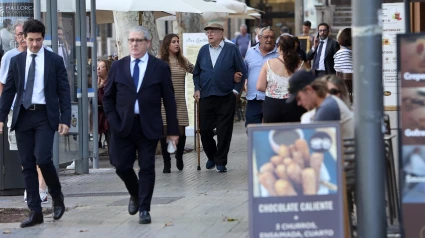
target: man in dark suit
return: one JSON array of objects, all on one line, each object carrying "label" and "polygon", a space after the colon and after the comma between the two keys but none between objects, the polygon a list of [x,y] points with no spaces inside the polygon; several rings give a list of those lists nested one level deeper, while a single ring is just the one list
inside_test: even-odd
[{"label": "man in dark suit", "polygon": [[318,26],[318,36],[314,40],[314,45],[312,49],[308,52],[307,59],[309,60],[313,60],[312,64],[312,68],[315,72],[317,77],[327,74],[335,74],[336,72],[334,68],[334,55],[340,48],[338,42],[334,40],[329,37],[330,29],[328,24],[324,23],[320,23]]},{"label": "man in dark suit", "polygon": [[[103,104],[111,132],[110,163],[115,166],[117,175],[122,179],[130,195],[128,210],[131,216],[139,212],[139,224],[145,224],[152,223],[149,211],[155,183],[155,151],[159,140],[163,135],[163,128],[161,112],[161,97],[163,100],[166,112],[168,140],[176,146],[179,133],[176,107],[170,69],[168,64],[147,53],[151,40],[151,35],[146,27],[138,26],[131,29],[128,37],[130,55],[114,62],[108,75],[108,79],[103,100]],[[136,157],[136,150],[138,154],[138,162],[140,169],[138,179],[133,168]]]},{"label": "man in dark suit", "polygon": [[27,195],[28,206],[31,211],[29,218],[21,223],[21,228],[43,223],[43,217],[39,192],[39,185],[36,164],[40,168],[53,200],[53,219],[57,220],[61,218],[65,210],[64,200],[58,175],[52,161],[52,151],[54,134],[57,129],[62,136],[68,132],[71,118],[71,112],[70,91],[65,68],[61,57],[43,48],[45,26],[39,20],[29,20],[23,25],[23,30],[28,49],[11,59],[7,80],[0,102],[0,133],[3,133],[3,127],[16,93],[11,129],[16,131],[18,152],[21,162]]}]

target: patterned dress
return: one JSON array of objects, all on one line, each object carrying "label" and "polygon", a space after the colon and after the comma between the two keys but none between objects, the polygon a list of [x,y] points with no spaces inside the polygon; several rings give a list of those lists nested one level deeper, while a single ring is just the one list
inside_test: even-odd
[{"label": "patterned dress", "polygon": [[[192,73],[195,66],[188,61],[188,70],[186,70],[179,65],[177,58],[171,56],[169,60],[170,61],[170,65],[172,81],[175,93],[175,97],[177,108],[177,115],[179,126],[188,126],[189,124],[188,114],[185,97],[186,96],[185,87],[185,79],[186,73]],[[166,119],[166,115],[164,105],[162,105],[162,113],[163,123],[165,127],[167,124]]]}]

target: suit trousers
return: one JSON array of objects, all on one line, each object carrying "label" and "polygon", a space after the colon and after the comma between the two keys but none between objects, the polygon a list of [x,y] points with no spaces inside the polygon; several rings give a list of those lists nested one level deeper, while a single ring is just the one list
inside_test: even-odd
[{"label": "suit trousers", "polygon": [[[214,161],[216,165],[227,165],[227,159],[233,132],[234,114],[236,99],[234,92],[224,96],[211,96],[200,99],[200,131],[202,144],[205,152],[209,160]],[[216,128],[217,134],[217,144],[214,138],[214,128]]]},{"label": "suit trousers", "polygon": [[53,199],[59,198],[61,194],[61,186],[57,172],[52,160],[52,152],[54,136],[55,131],[52,128],[49,123],[46,110],[27,110],[23,107],[21,107],[15,128],[18,151],[19,158],[20,158],[25,185],[27,193],[27,204],[30,210],[37,212],[42,212],[39,190],[39,183],[36,165],[38,165],[48,187],[49,192]]},{"label": "suit trousers", "polygon": [[[151,201],[154,189],[155,179],[155,155],[156,149],[159,139],[150,140],[144,134],[141,127],[139,118],[135,116],[130,134],[126,137],[121,137],[113,132],[111,134],[110,154],[111,164],[115,166],[117,175],[122,179],[130,195],[133,196],[139,197],[139,211],[150,211]],[[136,159],[136,150],[138,153],[138,164],[140,169],[137,177],[133,167]]]}]

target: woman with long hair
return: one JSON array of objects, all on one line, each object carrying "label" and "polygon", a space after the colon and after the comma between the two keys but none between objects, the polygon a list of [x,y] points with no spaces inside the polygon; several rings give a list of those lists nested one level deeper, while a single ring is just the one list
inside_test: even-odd
[{"label": "woman with long hair", "polygon": [[264,92],[266,95],[265,100],[262,105],[263,109],[263,123],[292,122],[299,122],[302,114],[306,111],[303,107],[298,106],[296,101],[287,104],[286,99],[289,97],[288,86],[289,79],[293,73],[301,68],[305,67],[304,62],[300,58],[295,49],[295,41],[292,36],[284,35],[280,37],[278,45],[279,54],[278,58],[268,60],[262,67],[257,84],[257,90]]},{"label": "woman with long hair", "polygon": [[[174,89],[177,108],[177,116],[179,124],[180,135],[175,154],[176,162],[176,166],[180,171],[184,169],[183,156],[186,138],[185,133],[185,127],[189,125],[188,113],[186,105],[185,94],[186,96],[185,87],[185,79],[186,73],[193,73],[194,65],[187,60],[182,54],[178,35],[174,34],[169,34],[164,37],[158,57],[169,64],[171,71],[171,75]],[[164,163],[163,173],[171,173],[171,157],[167,150],[167,142],[165,136],[160,140],[161,144],[162,152]],[[162,111],[162,115],[164,127],[167,125],[164,107],[163,105]],[[167,131],[165,127],[163,131]]]},{"label": "woman with long hair", "polygon": [[[97,64],[97,71],[98,81],[97,79],[98,89],[97,93],[98,101],[98,135],[99,133],[98,147],[101,148],[103,147],[102,142],[102,133],[105,137],[105,140],[108,146],[108,151],[104,153],[100,154],[101,155],[110,154],[108,153],[110,146],[110,133],[109,126],[107,121],[106,116],[103,110],[103,105],[104,87],[106,86],[108,74],[112,64],[112,60],[99,60]],[[92,130],[93,124],[92,126],[93,117],[92,110],[90,113],[90,130]],[[75,169],[75,160],[71,164],[66,167],[66,169]],[[92,166],[92,162],[89,158],[89,166]]]}]

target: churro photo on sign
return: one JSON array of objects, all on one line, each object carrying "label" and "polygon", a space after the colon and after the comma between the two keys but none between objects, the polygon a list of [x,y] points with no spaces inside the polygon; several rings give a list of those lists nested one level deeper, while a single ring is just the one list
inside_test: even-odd
[{"label": "churro photo on sign", "polygon": [[334,151],[336,147],[335,134],[335,128],[328,128],[327,130],[311,129],[291,129],[262,131],[258,131],[253,143],[254,147],[253,157],[254,187],[254,197],[295,196],[326,195],[336,193],[338,189],[336,178],[337,178],[336,157]]}]

